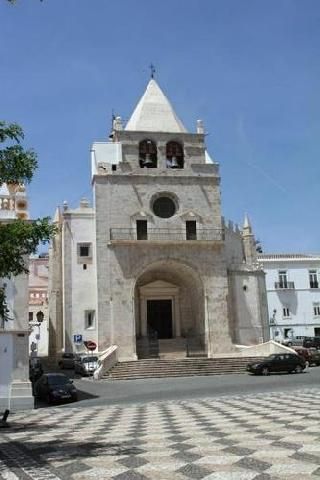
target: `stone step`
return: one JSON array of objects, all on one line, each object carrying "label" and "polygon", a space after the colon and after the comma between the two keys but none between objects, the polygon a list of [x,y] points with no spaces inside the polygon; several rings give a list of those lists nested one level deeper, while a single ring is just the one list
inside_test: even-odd
[{"label": "stone step", "polygon": [[247,363],[261,360],[261,357],[227,357],[223,358],[204,359],[200,358],[169,360],[153,359],[133,361],[121,362],[115,365],[103,378],[107,378],[115,380],[122,380],[152,378],[177,377],[219,375],[224,374],[245,373]]}]

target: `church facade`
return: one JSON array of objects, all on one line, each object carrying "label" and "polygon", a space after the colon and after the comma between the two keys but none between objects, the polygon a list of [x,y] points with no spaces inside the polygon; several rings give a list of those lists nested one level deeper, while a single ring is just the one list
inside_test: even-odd
[{"label": "church facade", "polygon": [[95,341],[101,353],[113,344],[118,346],[120,360],[135,360],[146,355],[149,338],[158,338],[160,352],[177,351],[182,356],[188,339],[207,357],[236,353],[236,345],[253,345],[269,340],[267,300],[264,274],[257,262],[255,239],[247,217],[242,229],[224,221],[221,211],[219,164],[211,159],[206,149],[204,128],[201,121],[197,122],[196,133],[188,133],[156,81],[152,78],[127,124],[123,126],[121,118],[115,117],[109,141],[93,143],[91,151],[93,196],[94,202],[91,207],[86,199],[82,199],[78,208],[72,209],[66,204],[56,212],[55,221],[61,228],[52,245],[50,253],[49,306],[52,337],[50,341],[51,353],[84,350],[84,341]]}]

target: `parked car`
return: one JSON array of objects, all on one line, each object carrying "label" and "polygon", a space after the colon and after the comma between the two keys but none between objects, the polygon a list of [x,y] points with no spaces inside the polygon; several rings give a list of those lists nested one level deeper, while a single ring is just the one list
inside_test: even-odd
[{"label": "parked car", "polygon": [[310,365],[313,365],[320,366],[320,351],[315,348],[309,348],[310,360],[309,359]]},{"label": "parked car", "polygon": [[32,383],[36,382],[42,375],[43,373],[43,369],[40,358],[38,357],[33,357],[29,359],[29,378]]},{"label": "parked car", "polygon": [[308,362],[308,365],[310,365],[311,356],[310,353],[309,349],[306,348],[302,346],[292,346],[294,347],[290,347],[300,356],[303,357],[306,362]]},{"label": "parked car", "polygon": [[92,375],[97,368],[98,366],[98,358],[97,356],[89,355],[80,355],[75,361],[75,373],[78,373],[82,375]]},{"label": "parked car", "polygon": [[34,396],[37,398],[43,399],[47,401],[47,403],[52,403],[66,400],[67,401],[77,401],[77,391],[74,385],[72,380],[65,375],[61,373],[48,373],[42,375],[35,384],[34,389]]},{"label": "parked car", "polygon": [[61,358],[58,362],[58,367],[59,365],[60,369],[73,369],[74,367],[75,360],[77,356],[76,354],[72,353],[63,353]]},{"label": "parked car", "polygon": [[281,343],[286,346],[290,347],[295,346],[304,346],[304,338],[302,337],[292,337],[290,338],[285,338]]},{"label": "parked car", "polygon": [[303,342],[303,346],[307,348],[313,348],[320,349],[320,336],[317,336],[313,337],[306,337]]},{"label": "parked car", "polygon": [[286,354],[273,354],[259,362],[254,362],[247,365],[247,371],[251,373],[256,374],[268,375],[274,372],[286,372],[291,373],[293,372],[300,373],[306,368],[306,363],[304,359],[298,355],[291,353]]}]

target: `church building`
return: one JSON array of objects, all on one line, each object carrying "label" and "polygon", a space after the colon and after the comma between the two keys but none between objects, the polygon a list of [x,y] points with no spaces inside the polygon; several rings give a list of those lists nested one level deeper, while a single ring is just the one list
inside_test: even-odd
[{"label": "church building", "polygon": [[56,212],[55,221],[61,228],[51,247],[49,269],[50,332],[54,332],[50,339],[51,353],[85,351],[84,341],[95,341],[99,354],[114,344],[118,347],[119,360],[136,360],[147,356],[151,339],[157,338],[160,355],[176,353],[179,357],[187,355],[187,344],[207,356],[236,354],[238,345],[253,345],[269,340],[267,300],[264,273],[257,262],[256,243],[248,217],[241,230],[230,222],[225,222],[221,212],[219,164],[211,159],[206,149],[204,123],[198,119],[195,133],[188,132],[155,79],[151,78],[144,93],[126,125],[117,116],[113,122],[113,129],[108,141],[94,142],[91,149],[93,206],[84,198],[77,209],[69,208],[67,202]]}]

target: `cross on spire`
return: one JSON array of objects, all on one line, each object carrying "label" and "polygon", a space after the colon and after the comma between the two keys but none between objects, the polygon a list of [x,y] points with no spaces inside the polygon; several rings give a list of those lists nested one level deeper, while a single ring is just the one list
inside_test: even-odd
[{"label": "cross on spire", "polygon": [[154,73],[155,75],[156,70],[153,64],[151,63],[149,67],[150,68],[151,76],[152,80],[154,77]]}]

